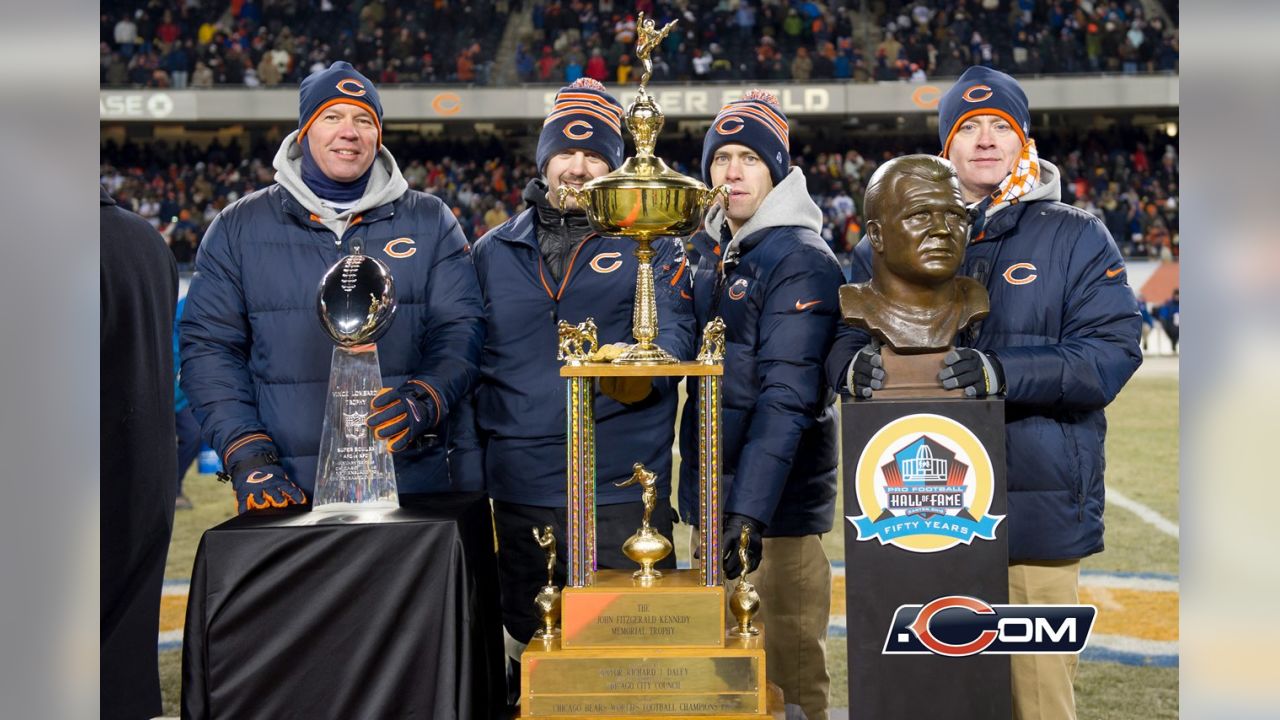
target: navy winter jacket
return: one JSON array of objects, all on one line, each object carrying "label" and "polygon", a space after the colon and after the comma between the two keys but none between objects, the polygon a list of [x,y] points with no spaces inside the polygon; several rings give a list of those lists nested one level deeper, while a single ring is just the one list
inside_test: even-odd
[{"label": "navy winter jacket", "polygon": [[[267,433],[277,446],[290,479],[310,493],[313,488],[334,342],[322,331],[315,304],[318,284],[326,270],[358,245],[365,254],[383,261],[394,275],[398,306],[390,328],[377,344],[384,387],[397,387],[411,377],[422,379],[437,392],[444,417],[471,391],[485,331],[480,293],[468,245],[452,213],[438,198],[409,190],[393,201],[365,211],[336,244],[334,232],[322,225],[285,187],[277,184],[249,195],[220,212],[201,243],[181,325],[182,384],[209,444],[223,455],[233,440],[250,433]],[[394,455],[400,492],[434,492],[460,488],[450,485],[443,442]]]},{"label": "navy winter jacket", "polygon": [[[453,468],[470,479],[483,475],[489,495],[496,500],[545,507],[566,506],[566,379],[559,376],[558,324],[561,319],[576,324],[593,317],[599,343],[635,342],[631,332],[637,267],[634,241],[591,234],[575,248],[559,285],[545,268],[535,234],[536,210],[530,207],[489,232],[475,244],[474,259],[483,294],[488,329],[474,401],[474,426],[459,418],[456,446],[449,461]],[[677,390],[675,379],[657,379],[648,398],[628,406],[599,393],[595,399],[598,505],[640,500],[639,486],[620,490],[612,485],[631,476],[633,463],[642,462],[659,476],[659,498],[669,498]],[[688,273],[682,248],[676,239],[655,240],[654,272],[659,331],[656,343],[680,359],[692,359],[692,317],[687,292]]]},{"label": "navy winter jacket", "polygon": [[[1141,319],[1118,249],[1102,222],[1090,214],[1057,201],[1060,196],[1057,168],[1042,160],[1042,183],[1019,203],[997,209],[967,249],[961,273],[986,284],[991,300],[991,316],[957,338],[957,344],[993,353],[1003,366],[1006,380],[1006,435],[1009,547],[1011,560],[1077,559],[1103,550],[1105,408],[1116,396],[1141,363],[1139,347]],[[843,327],[828,363],[829,380],[843,390],[850,357],[867,341],[866,333]],[[853,283],[870,279],[870,248],[865,236],[854,251]]]},{"label": "navy winter jacket", "polygon": [[[809,197],[802,172],[795,167],[725,247],[715,241],[725,220],[718,206],[708,216],[707,229],[692,240],[699,257],[694,280],[694,310],[699,332],[717,314],[726,324],[722,411],[722,490],[725,512],[745,515],[766,524],[765,537],[821,534],[832,530],[836,493],[838,445],[835,397],[823,378],[823,364],[835,336],[838,314],[838,289],[844,278],[838,262],[819,234],[822,214]],[[693,380],[682,419],[680,509],[685,517],[696,518],[698,493],[697,392]],[[729,259],[721,277],[722,255]]]}]

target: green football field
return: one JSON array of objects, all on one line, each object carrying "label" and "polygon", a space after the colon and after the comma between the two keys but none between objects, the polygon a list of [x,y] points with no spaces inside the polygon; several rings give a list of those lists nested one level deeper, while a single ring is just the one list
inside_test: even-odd
[{"label": "green football field", "polygon": [[[1082,600],[1100,608],[1094,634],[1082,658],[1076,685],[1079,718],[1115,720],[1149,720],[1178,717],[1178,455],[1178,388],[1177,357],[1152,357],[1108,409],[1106,551],[1084,561]],[[196,508],[178,513],[168,560],[159,639],[161,671],[166,716],[177,716],[180,684],[180,641],[186,602],[186,585],[201,532],[234,514],[233,492],[210,475],[196,475],[194,467],[184,487]],[[843,627],[843,598],[833,603],[832,629],[828,642],[833,708],[848,707],[846,649]],[[835,531],[823,539],[836,570],[835,594],[843,593],[843,537]],[[688,525],[679,525],[675,544],[682,556],[688,545]]]}]

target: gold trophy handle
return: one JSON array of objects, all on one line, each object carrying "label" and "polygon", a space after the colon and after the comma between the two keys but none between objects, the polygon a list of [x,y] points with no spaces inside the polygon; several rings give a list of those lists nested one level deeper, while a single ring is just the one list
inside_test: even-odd
[{"label": "gold trophy handle", "polygon": [[722,199],[726,201],[730,195],[731,189],[728,183],[717,187],[705,190],[702,200],[704,210],[709,208],[715,203],[717,199]]},{"label": "gold trophy handle", "polygon": [[557,189],[558,202],[560,208],[564,208],[568,198],[571,196],[584,211],[588,211],[590,206],[590,195],[584,192],[579,188],[563,185]]}]

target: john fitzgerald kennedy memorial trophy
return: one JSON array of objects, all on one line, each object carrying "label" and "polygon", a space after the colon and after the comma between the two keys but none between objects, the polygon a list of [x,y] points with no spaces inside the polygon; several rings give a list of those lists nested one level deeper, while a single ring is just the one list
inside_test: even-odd
[{"label": "john fitzgerald kennedy memorial trophy", "polygon": [[388,268],[376,258],[357,253],[343,258],[327,271],[317,290],[317,310],[322,327],[337,344],[332,353],[331,372],[324,416],[313,502],[316,511],[359,508],[399,507],[393,460],[385,445],[376,441],[366,423],[371,400],[382,388],[382,377],[375,343],[389,328],[396,309],[394,281]]},{"label": "john fitzgerald kennedy memorial trophy", "polygon": [[[686,236],[696,230],[708,205],[723,193],[669,169],[652,151],[665,118],[646,86],[651,70],[650,53],[675,22],[659,29],[641,13],[637,54],[645,68],[637,99],[628,107],[626,124],[635,141],[636,154],[615,171],[586,183],[580,190],[561,186],[561,200],[573,195],[597,232],[634,239],[639,263],[633,321],[635,344],[610,361],[597,345],[595,322],[560,323],[561,376],[567,381],[567,585],[561,592],[549,583],[533,598],[544,625],[521,655],[521,718],[671,717],[768,718],[763,631],[750,620],[760,603],[744,575],[731,605],[726,600],[719,562],[721,421],[720,416],[724,324],[717,318],[709,322],[698,359],[681,362],[655,343],[657,325],[650,243],[658,237]],[[656,499],[656,473],[635,462],[632,477],[621,484],[642,487],[645,512],[641,527],[624,543],[623,552],[638,564],[635,569],[598,569],[596,562],[596,455],[617,450],[595,446],[594,387],[597,377],[696,377],[700,395],[699,442],[699,557],[714,559],[695,569],[658,570],[653,566],[672,551],[671,544],[648,524]],[[535,528],[534,534],[554,564],[554,546]],[[726,606],[732,607],[734,619],[728,623]]]}]

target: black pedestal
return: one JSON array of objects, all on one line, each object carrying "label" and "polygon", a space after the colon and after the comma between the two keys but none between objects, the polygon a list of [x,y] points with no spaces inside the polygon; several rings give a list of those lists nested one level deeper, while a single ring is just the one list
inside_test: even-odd
[{"label": "black pedestal", "polygon": [[896,720],[900,718],[945,717],[951,720],[1004,720],[1010,717],[1009,657],[994,655],[949,657],[933,654],[884,654],[891,622],[899,605],[923,605],[943,596],[966,595],[993,604],[1008,602],[1005,473],[1004,409],[1002,400],[939,399],[915,400],[846,401],[843,406],[844,509],[850,718],[854,720]]},{"label": "black pedestal", "polygon": [[482,493],[400,496],[401,506],[375,522],[339,513],[323,515],[297,507],[244,514],[207,531],[201,539],[192,576],[183,645],[182,718],[190,720],[424,718],[435,720],[469,720],[501,717],[506,693],[499,592],[489,500]]}]

